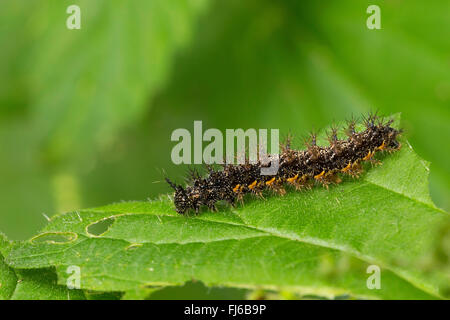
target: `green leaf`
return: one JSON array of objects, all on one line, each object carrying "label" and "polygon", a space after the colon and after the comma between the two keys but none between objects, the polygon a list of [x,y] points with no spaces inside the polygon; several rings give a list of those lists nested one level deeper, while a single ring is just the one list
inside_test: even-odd
[{"label": "green leaf", "polygon": [[6,238],[1,232],[0,234],[0,300],[5,300],[9,299],[12,295],[14,291],[17,282],[17,278],[14,272],[4,261],[4,256],[6,252],[10,245],[9,241]]},{"label": "green leaf", "polygon": [[[15,244],[6,261],[12,266],[22,268],[56,267],[59,283],[65,283],[67,265],[78,265],[81,269],[81,285],[84,289],[111,291],[129,291],[148,286],[181,284],[192,279],[200,280],[208,285],[284,290],[329,297],[347,294],[355,297],[372,298],[421,299],[446,296],[450,278],[447,265],[437,263],[435,252],[442,243],[442,228],[449,225],[449,215],[436,207],[430,201],[427,190],[428,165],[415,154],[405,139],[402,150],[384,157],[383,165],[372,168],[359,180],[345,180],[342,184],[326,189],[317,187],[305,192],[291,192],[283,197],[269,197],[266,201],[250,200],[243,206],[235,209],[225,207],[220,213],[205,212],[197,216],[182,216],[174,213],[172,201],[167,197],[148,202],[127,202],[55,216],[39,235],[27,242]],[[369,275],[366,270],[373,263],[381,268],[381,290],[369,290],[365,284]]]},{"label": "green leaf", "polygon": [[65,299],[70,300],[77,300],[84,299],[84,293],[80,290],[70,290],[66,287],[57,284],[56,273],[51,269],[15,270],[9,267],[4,261],[3,255],[8,249],[11,244],[0,232],[0,300],[61,300]]},{"label": "green leaf", "polygon": [[31,270],[16,270],[18,281],[15,290],[11,297],[12,300],[84,300],[85,298],[83,291],[75,289],[68,289],[66,286],[57,284],[57,276],[53,269],[33,269]]}]

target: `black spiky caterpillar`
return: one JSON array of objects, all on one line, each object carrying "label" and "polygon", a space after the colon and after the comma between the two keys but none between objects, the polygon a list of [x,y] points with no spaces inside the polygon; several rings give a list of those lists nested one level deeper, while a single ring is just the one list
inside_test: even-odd
[{"label": "black spiky caterpillar", "polygon": [[328,188],[329,184],[341,182],[339,174],[346,174],[357,178],[363,170],[360,162],[369,161],[375,164],[380,162],[372,158],[376,152],[391,151],[398,150],[402,145],[396,140],[401,131],[391,127],[393,120],[385,121],[375,114],[370,114],[364,121],[366,129],[360,132],[355,131],[355,120],[350,121],[345,132],[348,137],[345,141],[338,139],[337,128],[332,128],[328,134],[329,146],[321,147],[316,144],[316,135],[312,134],[310,138],[306,143],[307,149],[298,151],[291,149],[289,137],[281,147],[279,158],[279,170],[275,176],[265,176],[260,174],[263,165],[261,162],[240,164],[223,164],[223,170],[214,170],[211,166],[207,166],[209,173],[206,177],[201,177],[197,172],[192,172],[192,184],[184,188],[166,179],[170,186],[175,190],[174,199],[175,208],[178,213],[183,214],[190,210],[194,210],[197,214],[201,206],[206,206],[212,210],[216,210],[215,203],[223,200],[234,206],[237,199],[242,201],[244,194],[251,193],[262,197],[262,191],[270,189],[281,195],[285,194],[284,185],[291,185],[297,189],[310,188],[317,182]]}]

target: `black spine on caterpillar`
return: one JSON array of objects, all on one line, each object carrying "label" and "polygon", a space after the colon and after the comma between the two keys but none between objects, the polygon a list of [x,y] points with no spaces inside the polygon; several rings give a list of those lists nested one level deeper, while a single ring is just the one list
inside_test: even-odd
[{"label": "black spine on caterpillar", "polygon": [[369,115],[364,121],[366,128],[363,132],[356,132],[354,120],[350,122],[346,131],[348,138],[340,141],[337,136],[337,128],[332,128],[328,138],[330,145],[326,147],[316,146],[316,135],[312,135],[306,145],[308,149],[299,151],[291,149],[289,139],[281,148],[279,159],[279,170],[275,176],[265,176],[260,174],[262,164],[258,162],[254,164],[249,163],[238,165],[224,164],[223,170],[217,171],[208,166],[209,174],[205,177],[201,177],[197,172],[191,172],[192,183],[185,188],[172,182],[166,178],[166,180],[174,190],[174,202],[177,213],[183,214],[190,210],[199,211],[202,206],[206,206],[211,210],[216,210],[215,204],[219,201],[225,201],[234,206],[237,200],[242,200],[244,194],[251,193],[262,197],[262,191],[270,189],[280,194],[285,194],[284,184],[291,185],[297,189],[310,188],[316,181],[328,188],[328,184],[340,182],[339,174],[346,174],[357,178],[363,170],[360,162],[365,161],[377,162],[372,156],[379,151],[395,151],[401,147],[396,137],[402,132],[392,127],[392,119],[386,122],[374,115]]}]

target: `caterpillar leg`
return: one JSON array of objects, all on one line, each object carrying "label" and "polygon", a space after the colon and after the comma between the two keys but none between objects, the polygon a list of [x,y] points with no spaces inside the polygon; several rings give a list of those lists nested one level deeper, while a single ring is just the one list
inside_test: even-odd
[{"label": "caterpillar leg", "polygon": [[361,165],[358,161],[352,162],[354,163],[349,162],[348,165],[344,168],[340,170],[343,173],[349,175],[353,178],[359,178],[360,175],[363,171],[363,169]]},{"label": "caterpillar leg", "polygon": [[332,171],[327,172],[323,171],[319,174],[314,176],[314,179],[320,183],[327,189],[328,189],[330,184],[337,184],[341,182],[343,182],[342,181],[338,175],[334,172]]},{"label": "caterpillar leg", "polygon": [[267,187],[277,194],[282,196],[286,194],[286,190],[284,188],[282,179],[273,177],[273,178],[268,181],[265,183]]}]

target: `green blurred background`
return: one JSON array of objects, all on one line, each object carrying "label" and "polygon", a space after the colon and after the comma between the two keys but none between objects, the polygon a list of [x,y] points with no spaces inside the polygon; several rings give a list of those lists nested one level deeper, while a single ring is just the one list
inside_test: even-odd
[{"label": "green blurred background", "polygon": [[[142,0],[126,1],[104,0],[1,0],[0,12],[0,230],[13,239],[25,239],[36,233],[46,223],[45,215],[126,200],[144,200],[171,191],[163,181],[165,173],[181,181],[187,167],[172,164],[170,133],[177,128],[193,129],[193,120],[203,120],[203,128],[279,128],[282,136],[291,131],[297,138],[294,143],[300,147],[303,136],[311,129],[377,109],[383,114],[402,112],[406,134],[416,151],[431,163],[430,188],[435,203],[446,210],[450,210],[450,147],[450,2],[446,0],[339,1],[199,0]],[[66,7],[75,3],[81,7],[81,30],[66,29]],[[366,28],[367,8],[372,3],[381,7],[381,31]]]}]

